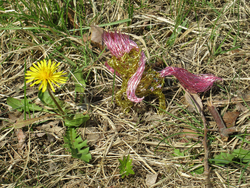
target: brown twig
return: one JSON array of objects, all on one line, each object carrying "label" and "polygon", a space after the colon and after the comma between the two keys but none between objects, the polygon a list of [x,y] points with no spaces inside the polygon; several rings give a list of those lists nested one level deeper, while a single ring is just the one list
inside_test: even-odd
[{"label": "brown twig", "polygon": [[204,130],[204,138],[203,142],[204,150],[204,174],[206,177],[206,187],[211,188],[209,187],[213,187],[212,186],[210,179],[210,172],[208,160],[209,154],[209,150],[207,142],[208,142],[207,137],[207,133],[208,131],[207,126],[207,122],[204,115],[203,111],[200,110],[201,117],[203,122]]},{"label": "brown twig", "polygon": [[[205,121],[203,121],[204,127],[204,138],[203,142],[204,148],[204,174],[206,177],[206,187],[211,188],[209,187],[213,187],[212,186],[210,179],[210,172],[208,160],[209,155],[209,151],[207,143],[207,131],[208,133],[207,125],[205,118],[204,119]],[[204,116],[204,114],[202,113],[203,115],[201,116]]]},{"label": "brown twig", "polygon": [[236,132],[236,127],[227,128],[224,123],[224,122],[221,117],[216,108],[214,107],[216,106],[213,106],[212,102],[208,101],[208,108],[216,123],[219,129],[219,132],[223,141],[227,141],[229,136],[229,134],[231,134],[235,132]]},{"label": "brown twig", "polygon": [[209,150],[207,142],[207,133],[208,131],[207,126],[207,122],[204,115],[203,110],[202,108],[201,110],[201,107],[195,99],[190,93],[189,94],[188,92],[189,96],[195,104],[198,109],[197,109],[201,116],[203,122],[204,130],[204,138],[203,143],[205,155],[204,153],[204,174],[206,177],[206,186],[207,188],[211,188],[212,186],[212,184],[210,180],[210,172],[208,160],[209,154]]}]

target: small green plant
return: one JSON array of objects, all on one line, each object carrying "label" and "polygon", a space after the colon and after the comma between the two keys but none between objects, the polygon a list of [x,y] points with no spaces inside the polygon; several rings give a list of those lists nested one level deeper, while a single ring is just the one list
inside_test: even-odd
[{"label": "small green plant", "polygon": [[185,156],[184,153],[185,152],[180,152],[180,150],[178,149],[174,149],[174,151],[173,155],[178,157],[181,156]]},{"label": "small green plant", "polygon": [[201,166],[192,171],[191,172],[192,175],[199,174],[203,174],[204,172],[204,168],[205,167]]},{"label": "small green plant", "polygon": [[132,169],[133,165],[132,167],[132,159],[130,159],[130,155],[129,154],[126,158],[124,155],[123,159],[124,160],[118,159],[120,163],[119,170],[120,168],[120,173],[123,179],[126,175],[127,176],[130,174],[134,174],[134,171]]},{"label": "small green plant", "polygon": [[55,72],[60,64],[60,63],[56,64],[54,61],[52,64],[50,59],[48,63],[44,60],[45,61],[38,62],[37,65],[33,62],[33,67],[30,68],[30,71],[27,71],[26,76],[27,82],[35,81],[31,86],[35,84],[40,84],[39,88],[40,92],[39,92],[38,96],[43,103],[47,106],[54,108],[63,117],[64,123],[67,128],[64,140],[66,144],[64,145],[74,158],[78,158],[88,163],[91,158],[91,154],[89,152],[89,147],[87,147],[87,140],[83,141],[81,137],[77,133],[76,127],[78,127],[84,123],[89,119],[89,116],[78,113],[74,114],[75,115],[70,114],[66,104],[62,101],[55,97],[51,91],[56,92],[52,84],[52,83],[59,87],[57,83],[65,83],[67,79],[61,75],[67,74],[62,72]]},{"label": "small green plant", "polygon": [[243,177],[244,173],[249,166],[250,160],[250,151],[240,148],[241,149],[236,149],[229,153],[222,152],[214,157],[214,159],[210,159],[209,162],[213,163],[219,166],[225,166],[227,165],[234,164],[234,166],[238,166],[241,170],[241,174],[239,179],[238,182],[239,184]]},{"label": "small green plant", "polygon": [[66,134],[64,138],[65,143],[64,147],[68,149],[66,150],[71,153],[72,157],[80,159],[83,161],[88,162],[92,159],[91,156],[91,154],[89,152],[89,147],[87,147],[87,140],[83,141],[80,135],[78,135],[76,129],[71,127],[67,129]]},{"label": "small green plant", "polygon": [[[188,168],[191,168],[195,170],[192,170],[189,172],[193,175],[198,174],[202,174],[204,171],[204,167],[202,166],[200,166],[196,168],[193,168],[196,166],[193,164],[191,165],[189,165]],[[179,157],[183,157],[185,156],[185,152],[181,152],[180,149],[174,149],[173,157],[174,156]]]},{"label": "small green plant", "polygon": [[[44,105],[50,108],[50,110],[47,110],[36,105],[32,105],[32,101],[26,100],[20,100],[9,97],[7,100],[8,105],[13,106],[11,107],[20,111],[24,110],[24,113],[38,111],[52,113],[63,118],[64,124],[66,127],[66,133],[64,139],[65,143],[64,147],[71,153],[73,158],[78,158],[88,163],[91,159],[91,155],[89,152],[89,147],[87,147],[87,140],[83,141],[80,135],[77,134],[77,128],[84,123],[89,120],[89,115],[84,115],[80,113],[71,113],[67,105],[64,101],[59,100],[53,93],[55,90],[53,85],[59,86],[58,84],[66,83],[67,78],[62,76],[66,74],[62,72],[64,71],[57,72],[58,67],[60,63],[51,62],[50,59],[47,64],[46,60],[41,61],[36,64],[34,62],[33,65],[26,74],[26,83],[33,82],[32,86],[36,84],[40,84],[39,89],[38,97]],[[15,123],[14,126],[16,128],[20,128],[27,125],[32,123],[37,120],[40,120],[41,118],[50,115],[46,115],[41,117],[35,118],[31,118],[28,120],[21,122],[21,125]]]},{"label": "small green plant", "polygon": [[249,163],[250,159],[250,151],[240,148],[242,149],[236,149],[231,153],[226,153],[222,152],[214,157],[214,159],[210,159],[209,161],[214,163],[215,164],[220,166],[224,166],[230,164],[230,163],[243,164]]}]

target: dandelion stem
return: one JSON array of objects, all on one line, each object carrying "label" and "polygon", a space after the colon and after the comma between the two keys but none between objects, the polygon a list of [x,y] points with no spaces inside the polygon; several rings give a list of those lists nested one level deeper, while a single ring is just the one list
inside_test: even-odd
[{"label": "dandelion stem", "polygon": [[60,114],[65,115],[65,113],[60,106],[56,100],[52,92],[51,93],[51,89],[49,86],[48,89],[49,94],[56,105],[57,106],[60,113]]}]

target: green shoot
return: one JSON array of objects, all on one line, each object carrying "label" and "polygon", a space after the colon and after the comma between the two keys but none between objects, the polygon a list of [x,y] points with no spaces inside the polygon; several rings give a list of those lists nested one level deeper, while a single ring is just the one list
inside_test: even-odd
[{"label": "green shoot", "polygon": [[120,168],[120,173],[123,179],[126,175],[127,176],[130,174],[135,174],[133,170],[132,169],[133,165],[132,167],[132,159],[130,159],[130,155],[129,154],[126,158],[124,155],[123,160],[119,159],[118,159],[120,163],[119,170]]}]

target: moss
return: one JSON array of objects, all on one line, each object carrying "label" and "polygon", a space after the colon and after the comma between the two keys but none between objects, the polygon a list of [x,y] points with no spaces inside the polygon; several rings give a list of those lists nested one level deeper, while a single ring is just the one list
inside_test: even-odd
[{"label": "moss", "polygon": [[[109,65],[111,67],[119,74],[123,81],[121,88],[116,94],[116,100],[117,104],[123,108],[124,110],[128,112],[131,107],[133,106],[133,102],[132,102],[128,99],[126,95],[126,91],[128,86],[128,82],[129,80],[136,71],[139,66],[139,64],[141,56],[141,50],[138,51],[134,49],[132,49],[128,54],[126,53],[120,58],[118,58],[114,56],[107,62]],[[161,89],[164,83],[164,79],[161,77],[159,73],[150,67],[151,66],[146,65],[145,69],[139,84],[135,92],[138,97],[145,97],[152,94],[158,96],[159,100],[159,107],[162,109],[166,109],[165,98],[164,94],[162,93],[162,89]]]}]

